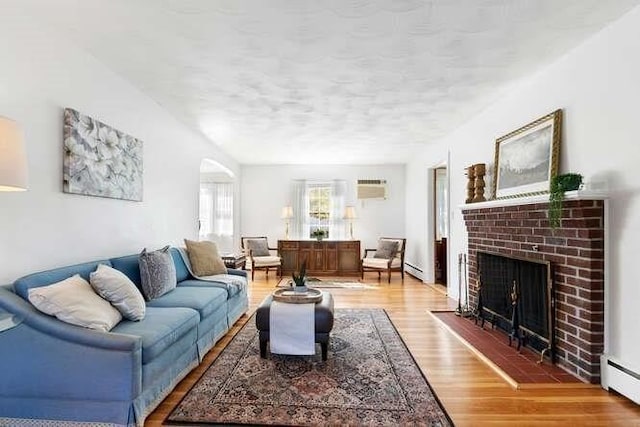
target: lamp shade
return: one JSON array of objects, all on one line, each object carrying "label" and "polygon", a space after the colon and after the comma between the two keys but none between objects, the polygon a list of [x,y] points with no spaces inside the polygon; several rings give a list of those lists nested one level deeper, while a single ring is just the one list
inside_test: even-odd
[{"label": "lamp shade", "polygon": [[24,147],[22,133],[16,122],[0,116],[0,191],[23,191],[27,189],[28,183],[28,179],[26,155]]},{"label": "lamp shade", "polygon": [[354,206],[346,206],[344,215],[344,219],[357,219],[356,211]]},{"label": "lamp shade", "polygon": [[286,206],[282,208],[281,218],[284,219],[292,219],[293,217],[293,211],[292,206]]}]

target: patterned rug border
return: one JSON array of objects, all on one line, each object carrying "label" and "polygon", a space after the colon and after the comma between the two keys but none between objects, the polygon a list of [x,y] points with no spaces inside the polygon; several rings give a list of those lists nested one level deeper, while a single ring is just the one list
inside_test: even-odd
[{"label": "patterned rug border", "polygon": [[[189,388],[166,416],[162,423],[163,425],[182,426],[238,426],[257,427],[264,426],[264,424],[224,423],[218,423],[195,421],[173,421],[169,419],[177,409],[213,366],[218,359],[236,340],[244,329],[249,326],[251,322],[255,322],[255,311],[239,328],[228,343],[210,363],[208,367],[203,371]],[[337,312],[345,310],[380,311],[384,314],[403,347],[416,367],[421,376],[425,382],[430,392],[442,411],[445,418],[452,427],[456,427],[454,423],[442,402],[404,340],[386,309],[380,308],[337,308]],[[278,426],[278,424],[272,424],[272,426]]]}]

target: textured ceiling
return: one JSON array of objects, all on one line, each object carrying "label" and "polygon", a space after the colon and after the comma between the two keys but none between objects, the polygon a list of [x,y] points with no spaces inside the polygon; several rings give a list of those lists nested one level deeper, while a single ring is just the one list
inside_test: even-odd
[{"label": "textured ceiling", "polygon": [[241,163],[401,163],[407,161],[416,147],[435,142],[489,104],[508,84],[544,66],[638,4],[640,0],[251,0],[14,0],[41,22],[56,28],[103,63],[133,83],[187,125],[204,134]]}]

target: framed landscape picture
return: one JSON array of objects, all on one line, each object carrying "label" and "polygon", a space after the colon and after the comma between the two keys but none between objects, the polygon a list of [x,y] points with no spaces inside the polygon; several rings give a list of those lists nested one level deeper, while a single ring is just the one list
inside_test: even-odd
[{"label": "framed landscape picture", "polygon": [[496,140],[495,153],[493,188],[495,199],[518,197],[549,192],[549,186],[552,176],[556,175],[558,168],[562,118],[562,110],[558,110],[538,119]]}]

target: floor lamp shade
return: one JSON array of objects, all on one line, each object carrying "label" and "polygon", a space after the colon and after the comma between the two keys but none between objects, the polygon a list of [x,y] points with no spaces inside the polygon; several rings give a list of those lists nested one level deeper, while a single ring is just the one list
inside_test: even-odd
[{"label": "floor lamp shade", "polygon": [[26,154],[24,146],[22,133],[17,123],[4,117],[0,117],[0,191],[23,191],[27,189],[28,181]]}]

